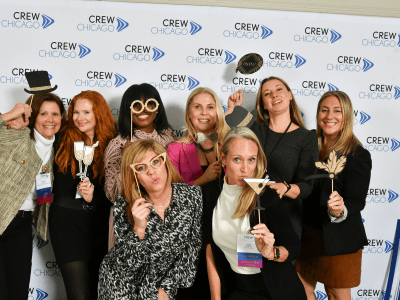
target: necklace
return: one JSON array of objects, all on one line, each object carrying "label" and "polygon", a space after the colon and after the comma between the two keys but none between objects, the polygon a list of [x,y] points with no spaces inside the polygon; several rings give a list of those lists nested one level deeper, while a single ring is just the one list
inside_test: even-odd
[{"label": "necklace", "polygon": [[[172,190],[170,196],[168,199],[168,200],[161,205],[157,205],[152,202],[148,197],[149,196],[145,196],[146,200],[147,200],[155,206],[162,208],[164,208],[165,205],[169,202],[170,202],[170,201],[172,197]],[[160,211],[161,212],[166,210],[164,209],[157,209],[155,208],[156,211]]]},{"label": "necklace", "polygon": [[214,146],[208,149],[204,149],[199,143],[195,142],[196,147],[197,147],[204,153],[209,153],[213,151],[214,151]]}]

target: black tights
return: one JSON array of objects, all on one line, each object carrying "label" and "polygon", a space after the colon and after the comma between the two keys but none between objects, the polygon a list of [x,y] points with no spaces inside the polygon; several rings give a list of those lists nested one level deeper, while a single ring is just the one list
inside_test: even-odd
[{"label": "black tights", "polygon": [[99,262],[87,261],[77,261],[58,265],[62,274],[68,300],[97,300],[98,283],[99,273]]}]

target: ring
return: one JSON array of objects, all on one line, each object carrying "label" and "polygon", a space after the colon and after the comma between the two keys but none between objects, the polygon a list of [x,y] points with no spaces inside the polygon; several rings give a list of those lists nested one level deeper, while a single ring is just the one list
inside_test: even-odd
[{"label": "ring", "polygon": [[90,184],[87,186],[89,187],[93,186],[92,185],[91,181]]}]

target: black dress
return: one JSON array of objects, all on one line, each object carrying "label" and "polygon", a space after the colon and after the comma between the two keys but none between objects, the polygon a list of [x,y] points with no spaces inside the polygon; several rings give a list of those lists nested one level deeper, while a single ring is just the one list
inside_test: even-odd
[{"label": "black dress", "polygon": [[[80,181],[79,177],[73,178],[70,166],[65,174],[61,173],[56,163],[54,165],[54,180],[53,184],[54,200],[49,213],[49,229],[52,243],[56,259],[59,265],[71,262],[80,261],[90,261],[94,262],[94,268],[98,269],[102,259],[106,254],[108,250],[108,225],[111,202],[107,198],[104,191],[104,177],[100,183],[99,177],[95,178],[91,166],[88,166],[87,175],[94,186],[94,193],[92,203],[87,203],[81,198],[75,198],[77,187]],[[57,144],[55,151],[59,150]],[[83,203],[87,210],[83,209]]]},{"label": "black dress", "polygon": [[[267,158],[267,173],[272,181],[279,182],[285,182],[298,185],[300,193],[296,199],[291,199],[284,196],[283,199],[288,211],[295,230],[299,237],[301,236],[302,224],[302,201],[298,201],[310,195],[313,183],[311,180],[305,181],[305,177],[315,174],[316,170],[315,164],[319,159],[318,140],[315,131],[311,131],[301,127],[295,130],[285,133],[277,133],[269,129],[268,124],[264,123],[262,124],[255,122],[251,128],[258,138]],[[279,144],[273,149],[279,140]]]}]

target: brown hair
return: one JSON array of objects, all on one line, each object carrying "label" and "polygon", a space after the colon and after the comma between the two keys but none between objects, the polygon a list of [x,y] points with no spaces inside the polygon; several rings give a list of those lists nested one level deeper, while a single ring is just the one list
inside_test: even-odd
[{"label": "brown hair", "polygon": [[[229,150],[231,142],[235,139],[242,138],[253,141],[257,145],[258,149],[256,167],[254,171],[253,178],[262,178],[265,171],[267,165],[267,161],[264,152],[260,143],[257,137],[253,131],[246,127],[240,126],[231,129],[226,135],[222,145],[221,152],[227,157]],[[241,218],[252,213],[256,204],[256,198],[257,196],[253,189],[248,185],[243,187],[243,188],[239,198],[238,204],[234,213],[231,219]]]},{"label": "brown hair", "polygon": [[74,156],[74,141],[84,141],[87,145],[89,142],[89,138],[86,134],[81,132],[75,125],[73,121],[73,114],[76,101],[80,99],[86,99],[92,102],[93,106],[93,112],[96,120],[95,133],[93,143],[95,140],[99,141],[99,145],[94,153],[93,166],[94,179],[98,176],[100,181],[105,174],[103,155],[106,147],[110,141],[117,133],[117,129],[116,122],[106,101],[102,95],[95,91],[84,91],[72,98],[68,111],[68,120],[69,120],[62,130],[63,134],[60,139],[60,146],[56,156],[55,162],[57,163],[60,172],[66,173],[68,166],[70,165],[73,178],[76,178],[77,168],[77,162]]},{"label": "brown hair", "polygon": [[354,113],[351,101],[349,97],[345,92],[341,91],[329,91],[324,93],[318,103],[317,111],[316,115],[317,123],[317,128],[316,130],[318,138],[320,154],[320,159],[322,159],[322,149],[324,142],[324,137],[323,132],[321,128],[318,123],[318,117],[321,107],[323,101],[327,98],[331,96],[336,97],[339,101],[343,118],[343,127],[337,136],[336,140],[334,144],[331,149],[325,149],[329,152],[333,150],[337,152],[339,156],[345,156],[352,152],[354,153],[358,146],[362,145],[353,132],[353,124],[354,118],[353,113]]},{"label": "brown hair", "polygon": [[[289,86],[282,78],[272,76],[264,79],[261,83],[258,91],[256,103],[256,108],[258,112],[256,121],[259,123],[267,123],[269,122],[265,115],[269,116],[268,110],[264,109],[262,94],[262,88],[265,83],[271,80],[279,80],[286,88],[288,92],[292,92]],[[305,128],[302,118],[301,114],[294,97],[292,93],[292,99],[290,102],[290,117],[293,123],[301,127]]]},{"label": "brown hair", "polygon": [[[153,150],[157,155],[167,151],[159,142],[152,139],[146,140],[141,139],[124,148],[121,165],[121,194],[126,200],[127,205],[126,212],[127,217],[132,226],[134,226],[134,222],[131,210],[135,201],[141,197],[136,187],[135,177],[134,172],[130,165],[139,162],[146,154],[149,150]],[[173,182],[180,182],[184,183],[184,181],[180,174],[178,173],[168,155],[167,154],[165,164],[167,172],[167,184],[171,184]],[[139,188],[142,195],[147,195],[147,193],[139,181]]]},{"label": "brown hair", "polygon": [[58,96],[52,93],[46,92],[47,93],[43,93],[30,96],[25,103],[26,104],[30,104],[32,100],[32,102],[31,106],[32,110],[31,117],[29,118],[29,122],[28,127],[31,131],[30,134],[30,138],[35,141],[34,134],[34,129],[37,117],[39,115],[40,109],[44,101],[53,102],[55,102],[58,106],[60,110],[61,116],[61,128],[63,127],[66,122],[66,112],[64,106],[62,102]]}]

